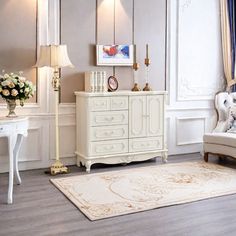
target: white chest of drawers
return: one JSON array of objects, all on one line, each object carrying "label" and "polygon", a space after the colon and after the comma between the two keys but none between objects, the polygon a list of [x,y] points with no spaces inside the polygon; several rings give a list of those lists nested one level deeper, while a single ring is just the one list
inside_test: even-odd
[{"label": "white chest of drawers", "polygon": [[91,164],[98,163],[114,164],[119,163],[128,163],[132,161],[141,161],[153,158],[158,156],[162,157],[163,161],[167,161],[167,148],[165,130],[165,111],[166,91],[161,91],[139,92],[121,91],[112,93],[97,93],[75,92],[76,98],[76,109],[77,139],[76,143],[77,165],[80,166],[81,164],[86,166],[86,171],[90,172]]}]

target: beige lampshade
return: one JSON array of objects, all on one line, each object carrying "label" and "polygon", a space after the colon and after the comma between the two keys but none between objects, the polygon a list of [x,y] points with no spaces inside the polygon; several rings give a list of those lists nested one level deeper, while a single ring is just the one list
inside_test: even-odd
[{"label": "beige lampshade", "polygon": [[56,68],[69,67],[73,67],[73,65],[70,60],[68,56],[67,47],[66,45],[50,45],[48,46],[40,46],[40,54],[36,64],[35,67],[44,67],[44,66]]}]

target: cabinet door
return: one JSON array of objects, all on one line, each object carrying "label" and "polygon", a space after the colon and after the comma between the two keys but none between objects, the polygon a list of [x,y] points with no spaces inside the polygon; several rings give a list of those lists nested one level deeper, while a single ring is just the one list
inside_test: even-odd
[{"label": "cabinet door", "polygon": [[146,135],[146,117],[145,119],[146,113],[146,96],[130,96],[129,99],[129,136],[130,138],[139,137],[145,137]]},{"label": "cabinet door", "polygon": [[155,136],[162,135],[163,133],[163,125],[164,113],[163,104],[163,96],[161,95],[150,95],[148,96],[147,97],[147,136]]}]

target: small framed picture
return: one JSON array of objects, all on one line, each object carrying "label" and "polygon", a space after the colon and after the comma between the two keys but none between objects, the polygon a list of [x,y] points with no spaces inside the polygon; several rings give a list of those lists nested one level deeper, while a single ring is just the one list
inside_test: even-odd
[{"label": "small framed picture", "polygon": [[132,66],[133,64],[133,45],[97,45],[96,47],[97,61],[97,65],[106,66]]},{"label": "small framed picture", "polygon": [[108,91],[113,92],[117,90],[118,88],[118,83],[117,79],[113,76],[110,76],[108,79]]}]

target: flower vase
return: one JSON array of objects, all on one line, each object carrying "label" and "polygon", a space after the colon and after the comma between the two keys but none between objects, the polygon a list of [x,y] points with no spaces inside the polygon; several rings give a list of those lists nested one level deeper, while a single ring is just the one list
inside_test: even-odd
[{"label": "flower vase", "polygon": [[9,112],[7,116],[7,117],[14,118],[12,117],[17,117],[17,115],[15,113],[16,104],[16,100],[12,99],[6,99],[7,105],[8,110]]}]

